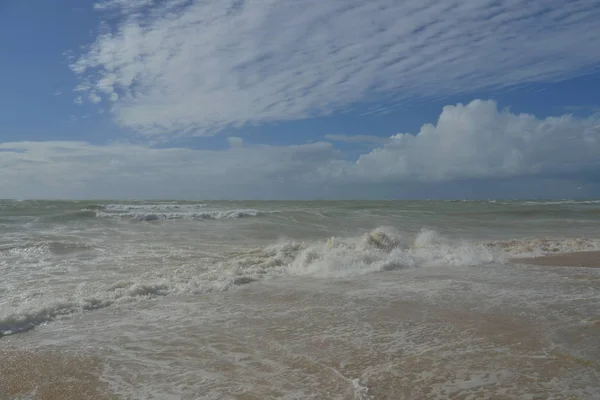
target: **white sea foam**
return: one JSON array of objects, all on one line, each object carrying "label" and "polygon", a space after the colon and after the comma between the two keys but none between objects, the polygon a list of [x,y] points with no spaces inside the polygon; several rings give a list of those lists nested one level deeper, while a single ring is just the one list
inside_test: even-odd
[{"label": "white sea foam", "polygon": [[440,236],[435,231],[424,230],[414,237],[406,237],[390,228],[379,228],[360,237],[347,239],[333,237],[323,244],[312,244],[301,250],[289,266],[288,273],[324,277],[336,277],[355,276],[375,272],[417,267],[480,265],[504,260],[502,254],[492,251],[484,246],[478,244],[459,241],[455,242]]},{"label": "white sea foam", "polygon": [[49,244],[45,242],[38,243],[33,242],[29,243],[19,243],[11,244],[0,246],[0,256],[18,256],[37,255],[45,253],[49,251]]},{"label": "white sea foam", "polygon": [[59,300],[49,304],[34,306],[25,303],[15,311],[7,315],[0,315],[0,337],[28,331],[40,325],[77,313],[105,308],[117,303],[129,302],[141,297],[163,296],[173,292],[166,283],[134,283],[119,282],[106,290],[97,292],[92,296],[80,293],[74,294],[71,300]]},{"label": "white sea foam", "polygon": [[93,246],[87,243],[74,241],[39,241],[35,242],[31,242],[17,243],[4,245],[0,245],[0,259],[10,257],[33,258],[37,258],[43,255],[53,254],[58,255],[64,255],[70,253],[92,250]]}]

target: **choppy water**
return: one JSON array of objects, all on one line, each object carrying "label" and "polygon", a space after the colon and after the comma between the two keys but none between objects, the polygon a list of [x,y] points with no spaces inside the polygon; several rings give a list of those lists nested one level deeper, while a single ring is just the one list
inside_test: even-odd
[{"label": "choppy water", "polygon": [[600,201],[565,201],[527,202],[94,202],[0,201],[0,398],[24,398],[263,399],[566,398],[600,398],[600,269],[536,267],[510,264],[509,257],[600,249]]}]

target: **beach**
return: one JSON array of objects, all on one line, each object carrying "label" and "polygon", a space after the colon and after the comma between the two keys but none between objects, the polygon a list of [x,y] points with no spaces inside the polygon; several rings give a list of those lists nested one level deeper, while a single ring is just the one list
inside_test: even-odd
[{"label": "beach", "polygon": [[528,264],[545,266],[572,267],[577,267],[600,268],[600,252],[596,251],[587,251],[585,252],[577,252],[544,256],[540,256],[531,258],[525,258],[515,259],[513,261]]},{"label": "beach", "polygon": [[516,398],[591,399],[600,397],[600,272],[598,268],[598,202],[472,202],[111,202],[4,204],[0,211],[4,242],[0,244],[0,265],[5,279],[1,285],[0,340],[0,399],[429,399]]}]

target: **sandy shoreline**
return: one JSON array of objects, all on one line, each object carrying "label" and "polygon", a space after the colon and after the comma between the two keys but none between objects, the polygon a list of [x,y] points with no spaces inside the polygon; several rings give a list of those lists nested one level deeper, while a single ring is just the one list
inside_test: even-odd
[{"label": "sandy shoreline", "polygon": [[587,251],[583,252],[577,252],[548,255],[530,258],[516,258],[512,259],[513,262],[532,265],[549,266],[577,267],[600,268],[600,251]]}]

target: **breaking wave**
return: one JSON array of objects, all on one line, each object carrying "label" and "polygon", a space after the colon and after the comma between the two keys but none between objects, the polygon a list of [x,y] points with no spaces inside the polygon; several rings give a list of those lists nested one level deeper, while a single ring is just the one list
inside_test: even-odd
[{"label": "breaking wave", "polygon": [[324,241],[311,243],[282,242],[261,248],[243,250],[224,254],[210,264],[198,269],[175,269],[163,272],[161,280],[157,281],[149,277],[140,277],[133,281],[120,281],[82,296],[76,294],[51,304],[40,304],[36,307],[25,307],[16,312],[0,317],[0,336],[25,332],[45,323],[79,313],[108,307],[116,303],[133,301],[137,298],[163,296],[171,294],[196,294],[227,290],[256,281],[287,275],[298,275],[318,277],[345,277],[420,266],[473,265],[492,262],[499,259],[489,248],[473,244],[453,242],[439,236],[433,231],[424,231],[412,239],[404,236],[389,228],[380,228],[359,237],[349,238],[332,237]]},{"label": "breaking wave", "polygon": [[105,308],[110,306],[117,302],[129,301],[136,297],[164,295],[169,293],[165,290],[167,285],[161,284],[147,285],[133,284],[125,287],[117,287],[104,293],[103,298],[97,297],[91,297],[68,301],[59,301],[37,308],[26,308],[8,315],[0,318],[0,337],[29,331],[40,325],[77,313]]},{"label": "breaking wave", "polygon": [[[156,275],[140,276],[128,281],[120,281],[86,292],[85,296],[74,294],[49,305],[45,302],[0,317],[0,336],[24,332],[56,319],[68,317],[73,314],[104,308],[119,303],[135,301],[142,298],[181,294],[189,295],[223,291],[254,282],[288,275],[321,278],[341,278],[420,267],[456,267],[481,266],[503,263],[516,255],[527,255],[600,249],[600,241],[596,239],[577,238],[573,239],[530,238],[491,242],[473,242],[449,239],[432,230],[423,230],[415,235],[408,235],[391,228],[381,227],[356,237],[331,237],[325,240],[310,242],[283,241],[264,247],[227,252],[196,267],[186,267],[161,270],[160,279],[156,280]],[[24,251],[16,247],[5,247],[1,251]]]},{"label": "breaking wave", "polygon": [[473,243],[452,241],[441,236],[431,230],[424,230],[414,237],[402,235],[393,229],[382,227],[374,230],[359,237],[349,238],[332,237],[323,242],[311,243],[284,242],[264,248],[233,254],[226,262],[236,270],[254,274],[273,269],[280,269],[285,274],[321,277],[338,277],[357,276],[376,272],[423,266],[459,266],[479,265],[504,260],[504,256],[483,245]]}]

